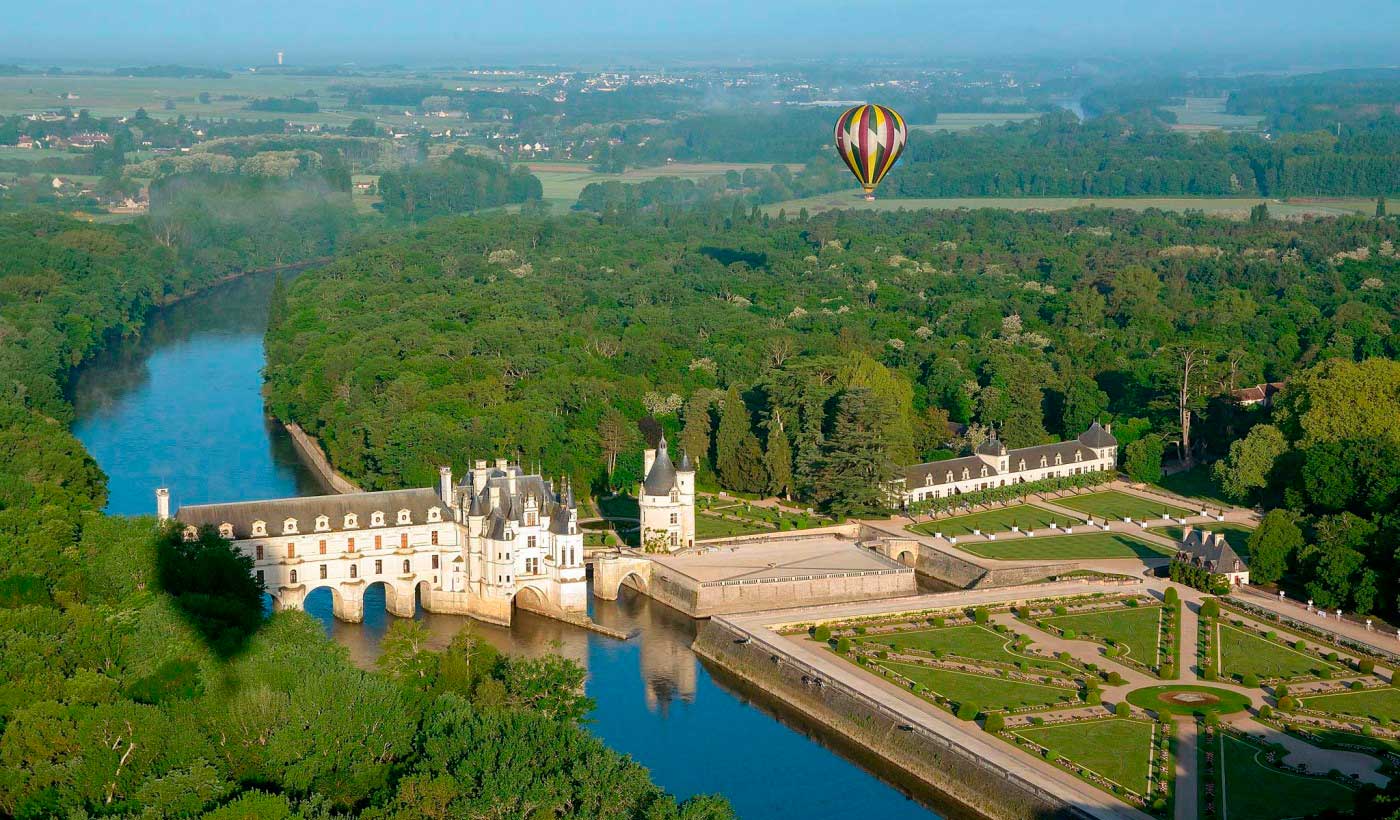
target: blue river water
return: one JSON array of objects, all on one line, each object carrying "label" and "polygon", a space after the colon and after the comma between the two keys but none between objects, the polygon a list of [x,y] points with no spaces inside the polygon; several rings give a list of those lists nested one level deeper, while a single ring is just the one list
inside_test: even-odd
[{"label": "blue river water", "polygon": [[[444,646],[459,629],[471,627],[507,651],[531,654],[555,652],[577,660],[588,670],[587,692],[598,703],[589,727],[607,744],[647,765],[658,783],[681,798],[701,793],[722,792],[745,818],[924,818],[967,814],[954,805],[787,710],[779,702],[718,670],[712,672],[690,650],[698,622],[636,594],[626,594],[617,602],[594,601],[592,616],[602,624],[641,631],[626,643],[522,612],[509,630],[418,611],[436,646]],[[153,514],[155,486],[169,486],[175,504],[305,495],[324,492],[315,476],[300,463],[287,435],[264,415],[261,387],[266,306],[272,277],[260,274],[235,281],[156,312],[142,337],[121,342],[74,374],[70,393],[76,409],[75,432],[109,477],[111,514]],[[382,607],[383,588],[367,590],[364,624],[343,624],[331,618],[329,590],[314,592],[306,606],[362,666],[372,664],[389,618]]]}]

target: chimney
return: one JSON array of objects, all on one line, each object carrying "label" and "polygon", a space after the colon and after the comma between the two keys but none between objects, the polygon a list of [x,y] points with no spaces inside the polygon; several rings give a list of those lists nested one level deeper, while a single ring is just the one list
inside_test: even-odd
[{"label": "chimney", "polygon": [[439,466],[439,495],[446,505],[450,508],[453,504],[453,493],[452,470],[450,466]]},{"label": "chimney", "polygon": [[488,512],[496,510],[500,508],[500,489],[498,485],[492,484],[489,489],[489,505]]},{"label": "chimney", "polygon": [[1221,531],[1214,532],[1214,541],[1216,546],[1223,547],[1226,543],[1226,537],[1225,533]]},{"label": "chimney", "polygon": [[161,487],[156,490],[157,516],[159,522],[164,522],[170,520],[170,510],[169,489]]},{"label": "chimney", "polygon": [[1185,544],[1189,544],[1191,540],[1194,531],[1194,527],[1191,525],[1184,525],[1182,533],[1182,542]]},{"label": "chimney", "polygon": [[644,466],[642,474],[644,479],[649,474],[656,458],[657,452],[654,448],[648,448],[644,450]]}]

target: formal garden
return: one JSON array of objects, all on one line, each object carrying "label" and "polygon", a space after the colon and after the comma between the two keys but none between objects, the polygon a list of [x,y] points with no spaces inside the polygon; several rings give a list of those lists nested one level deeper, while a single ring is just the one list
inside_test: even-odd
[{"label": "formal garden", "polygon": [[1166,679],[1176,677],[1180,618],[1180,601],[1174,597],[1164,604],[1150,597],[1126,596],[1075,607],[1058,604],[1048,610],[1023,607],[1018,614],[1038,628],[1065,639],[1101,644],[1104,657]]},{"label": "formal garden", "polygon": [[1072,534],[1040,535],[1030,536],[1012,533],[1004,534],[992,539],[975,536],[960,539],[955,543],[958,549],[980,557],[999,560],[1077,560],[1134,558],[1154,561],[1170,557],[1173,553],[1173,549],[1121,532],[1087,531],[1081,532],[1077,530]]},{"label": "formal garden", "polygon": [[921,534],[932,535],[939,533],[949,537],[960,537],[981,533],[994,533],[1011,532],[1014,528],[1023,531],[1049,530],[1053,527],[1070,527],[1083,523],[1081,519],[1071,518],[1034,504],[1022,503],[985,511],[935,520],[910,526],[910,530]]},{"label": "formal garden", "polygon": [[1203,787],[1199,794],[1199,813],[1201,817],[1228,820],[1258,820],[1262,818],[1304,817],[1331,811],[1350,811],[1355,805],[1356,785],[1339,776],[1310,772],[1306,768],[1286,766],[1282,749],[1261,743],[1225,726],[1206,725],[1203,730],[1199,762]]},{"label": "formal garden", "polygon": [[1198,514],[1200,510],[1188,510],[1178,506],[1117,491],[1111,490],[1063,498],[1055,500],[1056,505],[1080,512],[1097,519],[1113,521],[1130,519],[1136,522],[1158,520],[1168,517],[1179,519]]}]

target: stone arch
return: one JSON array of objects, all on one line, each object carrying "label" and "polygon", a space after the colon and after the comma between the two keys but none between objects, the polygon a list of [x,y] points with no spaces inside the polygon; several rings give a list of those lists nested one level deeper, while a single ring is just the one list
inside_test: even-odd
[{"label": "stone arch", "polygon": [[548,613],[558,612],[558,608],[545,591],[534,585],[524,585],[512,597],[512,607],[520,610]]},{"label": "stone arch", "polygon": [[898,562],[908,567],[913,567],[916,563],[917,557],[914,551],[906,548],[899,551],[895,557]]},{"label": "stone arch", "polygon": [[618,595],[624,587],[633,589],[643,594],[648,594],[648,586],[647,579],[641,573],[634,571],[630,571],[623,575],[623,577],[619,580],[617,588]]}]

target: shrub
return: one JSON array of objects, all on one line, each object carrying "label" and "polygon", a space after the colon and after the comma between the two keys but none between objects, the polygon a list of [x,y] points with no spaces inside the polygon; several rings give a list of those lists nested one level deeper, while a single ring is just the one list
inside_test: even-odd
[{"label": "shrub", "polygon": [[1358,691],[1365,689],[1365,685],[1363,681],[1353,681],[1350,685],[1353,690]]},{"label": "shrub", "polygon": [[1117,657],[1118,653],[1118,649],[1114,646],[1110,645],[1105,648],[1105,656],[1109,658]]},{"label": "shrub", "polygon": [[943,617],[936,616],[927,618],[927,622],[930,626],[937,627],[941,627],[945,625],[945,620]]},{"label": "shrub", "polygon": [[1281,683],[1274,686],[1274,694],[1276,698],[1280,698],[1288,696],[1289,692],[1288,685]]},{"label": "shrub", "polygon": [[862,626],[856,626],[853,631],[858,635],[866,635],[867,631],[866,627]]},{"label": "shrub", "polygon": [[1255,674],[1247,673],[1242,675],[1240,681],[1243,686],[1251,688],[1256,688],[1260,685],[1258,678]]},{"label": "shrub", "polygon": [[1107,679],[1108,684],[1112,686],[1120,686],[1123,684],[1124,680],[1121,674],[1117,671],[1113,671],[1108,674]]},{"label": "shrub", "polygon": [[1258,713],[1260,718],[1265,719],[1271,718],[1273,714],[1273,709],[1269,705],[1265,704],[1259,707]]},{"label": "shrub", "polygon": [[975,720],[980,711],[978,707],[970,702],[963,702],[958,706],[956,714],[957,718],[967,721]]},{"label": "shrub", "polygon": [[1053,613],[1057,616],[1063,616],[1067,614],[1067,608],[1063,605],[1057,605],[1053,607]]},{"label": "shrub", "polygon": [[1114,708],[1114,714],[1118,717],[1128,717],[1131,712],[1129,704],[1126,702],[1118,702]]},{"label": "shrub", "polygon": [[989,619],[989,613],[986,607],[977,607],[974,611],[974,621],[978,624],[986,624]]},{"label": "shrub", "polygon": [[1218,618],[1220,613],[1219,603],[1216,598],[1207,598],[1201,603],[1200,612],[1201,617],[1210,618]]},{"label": "shrub", "polygon": [[1077,632],[1072,629],[1064,629],[1062,633],[1063,637],[1068,640],[1072,640],[1077,638]]},{"label": "shrub", "polygon": [[1134,598],[1129,598],[1124,601],[1125,605],[1130,608],[1135,608],[1139,606],[1139,601]]},{"label": "shrub", "polygon": [[1205,724],[1208,726],[1215,727],[1219,725],[1221,720],[1219,714],[1215,712],[1207,712],[1205,715]]},{"label": "shrub", "polygon": [[1045,724],[1044,718],[1039,716],[1032,716],[1030,719],[1031,724],[1035,726],[1041,726]]},{"label": "shrub", "polygon": [[849,638],[842,636],[837,642],[836,647],[836,651],[841,654],[848,654],[851,648],[851,642]]},{"label": "shrub", "polygon": [[1175,587],[1168,587],[1164,593],[1164,601],[1169,604],[1176,604],[1179,600],[1179,594]]},{"label": "shrub", "polygon": [[826,626],[816,626],[811,633],[813,638],[818,641],[824,643],[829,641],[831,636],[830,629]]},{"label": "shrub", "polygon": [[986,716],[983,727],[986,732],[997,732],[1002,730],[1005,725],[1005,721],[1004,716],[1000,713],[991,713]]},{"label": "shrub", "polygon": [[1159,670],[1159,676],[1164,679],[1172,679],[1176,677],[1176,669],[1173,663],[1163,663]]},{"label": "shrub", "polygon": [[1084,702],[1089,705],[1099,705],[1102,701],[1102,695],[1100,691],[1095,689],[1085,690],[1084,697]]},{"label": "shrub", "polygon": [[1202,671],[1202,675],[1203,679],[1210,681],[1216,680],[1216,671],[1213,666],[1207,665]]},{"label": "shrub", "polygon": [[1072,657],[1068,651],[1062,651],[1056,656],[1059,661],[1067,663],[1071,662]]},{"label": "shrub", "polygon": [[1334,663],[1338,661],[1339,656],[1337,652],[1331,651],[1326,654],[1326,660]]},{"label": "shrub", "polygon": [[1299,639],[1294,642],[1293,648],[1298,651],[1306,651],[1306,644],[1304,640]]},{"label": "shrub", "polygon": [[1363,674],[1373,674],[1375,667],[1375,661],[1369,658],[1363,658],[1358,661],[1357,667],[1359,672]]},{"label": "shrub", "polygon": [[1287,711],[1291,711],[1297,708],[1296,701],[1290,696],[1285,696],[1277,699],[1277,705],[1280,710]]}]

